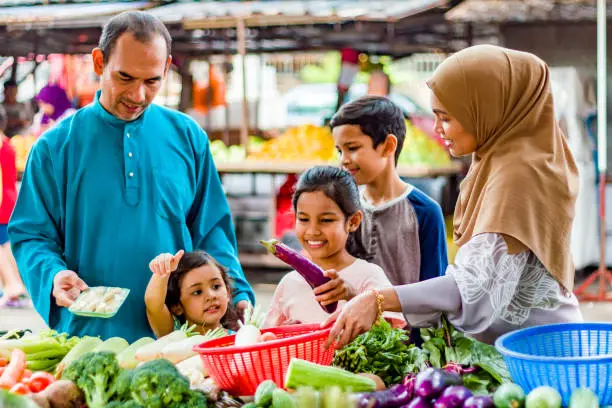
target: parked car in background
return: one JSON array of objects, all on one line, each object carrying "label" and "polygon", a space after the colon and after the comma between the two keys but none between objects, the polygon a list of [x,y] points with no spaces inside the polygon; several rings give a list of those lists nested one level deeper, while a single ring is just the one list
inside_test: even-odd
[{"label": "parked car in background", "polygon": [[[313,84],[301,84],[289,90],[283,97],[287,107],[287,126],[297,126],[305,124],[311,124],[319,126],[323,125],[332,117],[335,112],[337,100],[337,89],[335,83],[317,83]],[[432,114],[406,95],[392,90],[388,97],[400,107],[408,119],[412,121],[414,125],[433,136],[433,130],[434,118]],[[367,84],[355,84],[349,90],[345,102],[352,101],[367,94]]]}]

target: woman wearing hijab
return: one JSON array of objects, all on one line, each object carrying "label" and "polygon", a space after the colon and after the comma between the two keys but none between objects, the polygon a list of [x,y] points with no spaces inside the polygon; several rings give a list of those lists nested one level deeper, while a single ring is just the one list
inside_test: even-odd
[{"label": "woman wearing hijab", "polygon": [[34,118],[33,129],[35,135],[39,135],[56,123],[75,112],[75,110],[65,90],[60,85],[45,85],[36,97],[40,110]]},{"label": "woman wearing hijab", "polygon": [[403,312],[409,325],[416,328],[436,325],[443,313],[455,327],[481,341],[493,343],[500,335],[519,328],[545,324],[583,321],[578,302],[573,294],[574,272],[570,249],[570,237],[577,191],[577,169],[566,140],[555,119],[548,66],[532,54],[481,44],[456,53],[441,64],[428,82],[432,95],[432,107],[436,117],[435,131],[444,139],[454,157],[472,154],[470,170],[461,185],[454,216],[454,238],[459,248],[454,264],[447,267],[446,276],[377,292],[365,293],[348,302],[342,310],[329,318],[328,325],[336,318],[327,345],[337,339],[340,347],[371,328],[382,310]]}]

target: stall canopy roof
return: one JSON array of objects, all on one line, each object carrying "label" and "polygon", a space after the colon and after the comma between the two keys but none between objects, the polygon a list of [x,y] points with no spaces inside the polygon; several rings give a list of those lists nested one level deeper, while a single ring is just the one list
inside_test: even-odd
[{"label": "stall canopy roof", "polygon": [[49,4],[40,4],[34,0],[0,0],[0,55],[27,55],[33,53],[88,53],[97,42],[103,25],[110,17],[126,10],[146,9],[166,23],[174,40],[173,52],[189,55],[231,54],[237,51],[237,23],[241,19],[247,29],[246,38],[247,52],[290,52],[294,51],[339,49],[346,46],[351,46],[365,52],[401,56],[421,51],[447,49],[452,35],[443,14],[462,0],[340,0],[204,1],[168,1],[164,2],[142,1],[56,2],[48,0]]},{"label": "stall canopy roof", "polygon": [[100,26],[110,17],[125,11],[143,9],[151,6],[150,2],[143,1],[133,2],[78,2],[67,4],[33,5],[22,5],[28,1],[20,0],[3,0],[16,6],[6,7],[6,3],[2,3],[3,7],[0,7],[0,24],[14,28],[24,28],[31,29],[37,27],[65,27]]},{"label": "stall canopy roof", "polygon": [[234,3],[228,2],[222,3],[210,2],[188,3],[180,2],[155,8],[150,11],[168,23],[183,22],[186,27],[197,28],[214,28],[233,27],[237,18],[243,18],[246,26],[260,26],[318,24],[339,23],[349,21],[397,21],[430,9],[437,6],[442,6],[449,2],[442,0],[381,0],[377,1],[365,0],[314,0],[310,1],[259,1]]},{"label": "stall canopy roof", "polygon": [[33,0],[2,0],[0,10],[0,25],[22,26],[26,24],[30,27],[69,27],[82,26],[87,22],[93,25],[103,24],[106,18],[123,11],[135,9],[147,9],[166,23],[173,23],[200,28],[214,28],[235,27],[237,18],[244,19],[247,26],[296,25],[324,23],[324,24],[358,20],[365,21],[397,21],[438,6],[445,6],[449,0],[310,0],[295,0],[251,1],[247,2],[231,1],[200,1],[154,2],[150,1],[96,2],[77,1],[47,4],[39,4]]},{"label": "stall canopy roof", "polygon": [[[597,8],[595,0],[465,0],[459,5],[446,13],[446,19],[455,22],[488,23],[525,23],[539,21],[560,21],[564,22],[595,21]],[[612,17],[612,0],[607,0],[608,8],[608,17]]]}]

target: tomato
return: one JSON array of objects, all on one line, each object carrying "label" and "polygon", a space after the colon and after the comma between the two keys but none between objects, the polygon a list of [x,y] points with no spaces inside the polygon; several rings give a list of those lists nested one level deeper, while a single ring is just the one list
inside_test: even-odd
[{"label": "tomato", "polygon": [[266,342],[264,341],[269,341],[276,340],[277,338],[277,336],[275,334],[270,332],[267,332],[261,335],[261,341]]},{"label": "tomato", "polygon": [[32,374],[32,375],[29,379],[29,390],[33,393],[37,393],[42,391],[48,387],[52,383],[56,380],[53,375],[47,372],[40,371]]},{"label": "tomato", "polygon": [[15,394],[24,395],[26,395],[30,393],[30,391],[26,385],[22,383],[17,383],[8,391]]}]

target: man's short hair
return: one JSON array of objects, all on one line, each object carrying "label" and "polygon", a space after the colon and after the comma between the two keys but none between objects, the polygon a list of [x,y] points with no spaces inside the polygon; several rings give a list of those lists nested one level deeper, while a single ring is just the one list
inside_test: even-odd
[{"label": "man's short hair", "polygon": [[165,25],[157,18],[150,14],[140,11],[124,12],[113,17],[104,25],[98,46],[102,52],[105,64],[111,56],[118,39],[123,33],[131,33],[137,41],[144,43],[148,43],[157,35],[162,36],[166,44],[167,55],[171,56],[171,50],[172,40],[169,32]]}]

